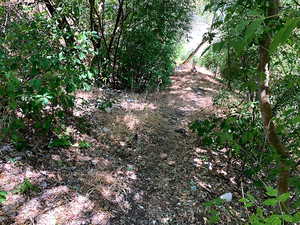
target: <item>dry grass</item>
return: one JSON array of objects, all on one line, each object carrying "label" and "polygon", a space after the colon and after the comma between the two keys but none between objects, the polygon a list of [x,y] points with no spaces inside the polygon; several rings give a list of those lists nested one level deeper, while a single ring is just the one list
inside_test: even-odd
[{"label": "dry grass", "polygon": [[[97,224],[102,225],[190,224],[206,224],[203,214],[203,209],[199,203],[233,189],[232,184],[219,178],[208,170],[208,162],[223,165],[221,161],[214,161],[213,151],[203,150],[197,143],[197,137],[189,131],[188,126],[190,122],[196,119],[203,118],[218,112],[212,105],[212,97],[217,93],[220,86],[211,75],[183,71],[172,76],[173,84],[169,89],[161,92],[142,94],[137,94],[108,90],[94,90],[90,92],[77,92],[77,107],[74,113],[74,123],[70,125],[69,132],[75,140],[74,146],[66,149],[37,149],[33,152],[20,153],[13,150],[8,152],[0,151],[1,160],[0,175],[0,190],[12,191],[27,178],[34,184],[40,187],[40,191],[26,194],[19,194],[11,192],[0,210],[0,224],[6,225],[10,224],[21,225],[25,224],[46,225]],[[109,112],[102,111],[97,108],[96,103],[100,100],[110,100],[114,103]],[[77,147],[80,141],[90,142],[91,147],[84,149]],[[84,117],[84,121],[78,119]]]}]

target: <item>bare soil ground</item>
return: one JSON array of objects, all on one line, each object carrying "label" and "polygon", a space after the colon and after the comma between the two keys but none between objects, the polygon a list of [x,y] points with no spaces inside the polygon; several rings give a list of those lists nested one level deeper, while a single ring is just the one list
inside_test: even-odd
[{"label": "bare soil ground", "polygon": [[[46,150],[47,144],[38,139],[32,148],[22,152],[18,152],[8,145],[0,145],[0,190],[9,191],[7,199],[0,207],[0,224],[6,225],[10,224],[21,225],[25,224],[38,225],[110,225],[207,224],[207,216],[202,203],[217,197],[227,192],[231,192],[236,200],[241,197],[240,188],[235,176],[235,169],[229,165],[226,155],[202,148],[198,138],[188,128],[191,121],[204,118],[221,112],[212,105],[212,98],[222,86],[210,75],[198,72],[180,71],[172,77],[172,86],[167,90],[154,93],[135,94],[106,89],[98,89],[91,92],[78,92],[77,97],[77,106],[67,131],[74,140],[70,148],[51,148]],[[239,206],[232,202],[227,204],[227,210],[222,217],[222,224],[238,224],[233,217],[240,216],[236,210]],[[23,193],[13,192],[26,178],[39,189]],[[112,107],[103,112],[96,105],[107,100],[113,101]],[[88,142],[92,146],[85,148],[79,148],[80,141]]]}]

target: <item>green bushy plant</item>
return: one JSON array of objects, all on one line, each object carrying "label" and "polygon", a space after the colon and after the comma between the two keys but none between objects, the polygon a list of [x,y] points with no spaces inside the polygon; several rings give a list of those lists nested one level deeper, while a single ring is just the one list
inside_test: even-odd
[{"label": "green bushy plant", "polygon": [[74,105],[74,91],[80,88],[88,88],[92,81],[93,77],[84,61],[87,55],[91,53],[87,47],[89,43],[87,36],[90,34],[86,32],[75,34],[78,43],[72,47],[66,47],[61,45],[62,33],[53,20],[49,19],[43,14],[34,14],[34,15],[14,20],[7,28],[5,33],[0,36],[0,109],[0,113],[10,115],[5,124],[1,129],[1,139],[5,136],[23,139],[20,137],[22,129],[29,126],[37,132],[47,133],[55,128],[72,108]]},{"label": "green bushy plant", "polygon": [[198,134],[204,147],[220,150],[226,148],[231,155],[235,158],[243,160],[245,164],[244,174],[251,176],[257,173],[267,165],[269,165],[276,158],[275,153],[271,154],[272,150],[265,145],[265,138],[261,135],[263,132],[263,127],[261,123],[255,119],[258,115],[257,108],[257,103],[244,104],[241,109],[235,108],[239,111],[233,111],[226,117],[214,117],[204,120],[198,120],[193,122],[189,127]]},{"label": "green bushy plant", "polygon": [[84,149],[89,149],[92,145],[92,144],[86,141],[80,141],[79,144],[79,148]]},{"label": "green bushy plant", "polygon": [[224,66],[225,58],[226,57],[221,54],[217,54],[210,50],[209,50],[199,59],[199,63],[200,65],[205,67],[214,73],[216,73]]},{"label": "green bushy plant", "polygon": [[[299,161],[299,100],[297,91],[299,74],[299,52],[295,49],[299,49],[299,5],[293,1],[273,1],[269,0],[259,1],[227,1],[209,1],[205,9],[212,11],[215,15],[211,29],[216,32],[218,37],[210,47],[212,52],[210,61],[219,60],[218,53],[224,60],[219,65],[222,81],[227,84],[229,95],[234,101],[239,98],[240,102],[237,106],[236,114],[229,113],[221,119],[222,122],[216,121],[214,125],[208,124],[215,132],[206,135],[203,131],[205,127],[195,123],[193,128],[204,136],[202,140],[204,144],[218,148],[221,146],[228,149],[237,154],[237,159],[242,160],[252,166],[248,172],[253,175],[263,168],[268,168],[262,174],[265,180],[274,182],[277,176],[279,197],[284,196],[291,190],[298,202],[299,184],[294,182],[298,179],[296,166]],[[261,214],[252,217],[251,224],[282,224],[286,222],[293,222],[289,216],[274,215],[270,214],[266,217]],[[258,101],[260,107],[254,111],[248,105]],[[264,202],[265,206],[270,206],[271,202],[276,203],[278,196],[272,200]],[[243,107],[251,113],[253,118],[243,111]],[[227,110],[232,111],[230,103]],[[247,141],[254,137],[252,143]],[[247,148],[247,152],[239,153]],[[255,114],[259,111],[261,116]],[[243,127],[238,126],[243,123]]]},{"label": "green bushy plant", "polygon": [[[267,186],[265,194],[267,198],[263,200],[264,199],[258,199],[249,193],[244,197],[239,200],[243,205],[246,212],[247,218],[240,218],[239,219],[241,223],[239,224],[254,225],[282,225],[288,223],[286,222],[295,224],[300,222],[300,214],[299,207],[294,208],[289,210],[282,210],[281,205],[285,203],[291,199],[290,193],[279,194],[277,189]],[[221,215],[229,211],[225,201],[219,198],[217,198],[212,200],[208,201],[203,204],[206,208],[206,213],[209,219],[208,224],[219,224],[221,220]],[[249,221],[246,223],[241,221],[245,220]]]},{"label": "green bushy plant", "polygon": [[70,147],[72,144],[72,138],[70,136],[66,135],[59,135],[58,137],[54,139],[49,142],[48,147],[51,148],[55,147],[57,148],[61,147],[64,148]]},{"label": "green bushy plant", "polygon": [[[164,1],[152,0],[145,2],[135,0],[131,1],[122,1],[117,2],[115,1],[107,1],[103,13],[106,26],[103,29],[101,34],[98,30],[98,36],[101,37],[94,41],[98,54],[94,59],[92,65],[98,75],[98,81],[101,83],[109,84],[116,88],[130,89],[134,91],[143,91],[147,89],[162,88],[170,83],[169,77],[173,71],[175,65],[176,49],[181,37],[188,28],[188,24],[191,18],[190,14],[193,4],[192,0],[177,1],[171,0]],[[97,26],[103,26],[97,22],[97,13],[93,22]]]},{"label": "green bushy plant", "polygon": [[27,194],[31,192],[38,192],[40,190],[39,187],[31,183],[29,179],[26,178],[17,188],[17,189],[12,192],[16,192],[15,193]]}]

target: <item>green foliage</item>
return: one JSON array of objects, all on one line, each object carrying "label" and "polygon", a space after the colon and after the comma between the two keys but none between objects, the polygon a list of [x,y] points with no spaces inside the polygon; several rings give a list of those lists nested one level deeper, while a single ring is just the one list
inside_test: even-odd
[{"label": "green foliage", "polygon": [[[173,0],[165,2],[154,0],[145,2],[137,1],[105,1],[103,7],[97,7],[98,1],[91,1],[73,0],[69,1],[49,1],[46,6],[51,15],[45,12],[39,12],[32,6],[16,7],[11,14],[1,6],[1,18],[9,18],[9,22],[0,19],[1,30],[0,35],[0,109],[1,118],[0,129],[0,139],[10,138],[18,149],[26,148],[26,138],[23,134],[27,132],[29,127],[32,134],[38,134],[46,136],[61,126],[66,118],[71,112],[74,105],[74,92],[79,89],[89,89],[95,82],[119,88],[131,89],[137,91],[166,87],[170,81],[169,77],[173,70],[177,43],[188,28],[190,10],[193,8],[193,0],[185,0],[180,2]],[[107,108],[107,104],[101,108]]]},{"label": "green foliage", "polygon": [[[250,178],[258,174],[266,182],[274,182],[277,176],[281,171],[279,165],[280,157],[273,147],[269,145],[261,122],[258,113],[257,102],[260,96],[257,96],[262,77],[258,70],[262,58],[270,62],[266,74],[271,75],[268,84],[271,103],[274,107],[272,120],[276,128],[276,132],[289,153],[291,158],[285,163],[291,167],[289,183],[291,192],[279,195],[277,190],[267,187],[268,198],[263,200],[258,199],[249,194],[241,200],[248,209],[256,208],[256,212],[249,216],[249,224],[282,224],[286,222],[299,223],[299,184],[295,162],[299,162],[299,138],[300,132],[299,125],[299,50],[299,5],[294,1],[280,1],[279,13],[271,17],[266,17],[271,1],[242,1],[236,0],[228,2],[220,0],[209,1],[205,9],[215,14],[211,30],[216,32],[218,37],[206,52],[202,61],[204,65],[212,67],[221,74],[221,81],[227,84],[227,90],[223,90],[219,96],[213,100],[215,104],[227,108],[229,112],[226,116],[192,124],[191,128],[198,133],[204,146],[216,149],[227,148],[235,158],[244,162],[244,175]],[[290,195],[294,195],[292,206],[284,213],[278,213],[275,208],[280,206],[284,203],[289,203]],[[262,53],[261,47],[270,45],[270,59],[265,55],[259,58]],[[266,35],[272,38],[269,44],[263,42],[267,40]],[[238,104],[231,104],[238,101]]]},{"label": "green foliage", "polygon": [[[285,145],[291,152],[292,156],[292,160],[299,161],[299,149],[300,143],[298,138],[300,134],[299,124],[297,121],[300,102],[298,91],[299,87],[299,51],[296,50],[300,48],[299,37],[299,12],[296,4],[292,1],[281,1],[280,13],[273,18],[266,18],[265,14],[268,3],[267,1],[245,1],[243,4],[239,1],[226,2],[217,0],[218,1],[208,1],[205,11],[211,11],[215,15],[212,27],[212,31],[217,31],[219,39],[212,44],[201,62],[212,70],[221,72],[221,81],[227,84],[229,88],[228,92],[232,92],[228,96],[240,99],[242,108],[247,109],[250,103],[258,100],[257,92],[259,88],[257,84],[260,78],[257,70],[259,63],[259,47],[266,32],[270,32],[275,35],[270,44],[271,52],[270,64],[269,69],[272,74],[269,84],[272,97],[271,102],[274,106],[274,121],[276,125],[277,132],[282,138]],[[249,143],[244,146],[231,134],[223,134],[222,140],[226,139],[231,149],[247,149],[246,153],[256,151],[268,155],[274,159],[278,158],[272,149],[265,149],[263,141],[259,136],[263,136],[263,132],[262,125],[255,122],[258,117],[257,112],[254,112],[255,116],[251,119],[250,115],[244,114],[240,111],[236,111],[244,126],[257,131],[254,136],[258,138],[252,141],[259,145]],[[216,143],[216,138],[203,137],[203,141]],[[241,137],[250,135],[246,128],[243,132],[239,133]],[[215,103],[222,103],[215,99]],[[234,125],[231,130],[237,129]],[[251,174],[255,171],[249,171]],[[252,150],[247,148],[248,145]]]},{"label": "green foliage", "polygon": [[[246,177],[252,178],[263,174],[264,179],[269,180],[273,182],[280,171],[278,165],[279,156],[274,149],[267,145],[264,136],[264,131],[263,126],[259,119],[258,102],[249,102],[239,103],[233,100],[228,103],[228,99],[233,99],[239,97],[224,89],[219,95],[214,98],[214,104],[223,107],[228,107],[229,111],[225,117],[211,117],[205,120],[198,120],[191,123],[190,128],[199,135],[203,147],[211,148],[217,150],[227,149],[228,154],[232,157],[243,162],[243,172]],[[275,121],[278,128],[278,132],[282,137],[283,142],[293,153],[293,157],[288,163],[293,167],[294,165],[293,161],[299,160],[299,137],[300,133],[299,124],[298,101],[291,98],[286,100]],[[296,190],[300,189],[300,184],[297,179],[292,178],[291,186]],[[261,182],[254,182],[256,186],[261,186]],[[278,103],[278,108],[282,107]]]},{"label": "green foliage", "polygon": [[[300,222],[300,212],[295,208],[293,213],[285,213],[282,211],[278,211],[277,208],[283,203],[287,202],[291,198],[290,193],[286,193],[279,195],[278,190],[268,186],[266,188],[266,194],[269,198],[263,201],[259,199],[257,199],[252,195],[248,193],[246,196],[239,200],[244,206],[246,210],[252,209],[250,210],[254,213],[248,215],[248,225],[283,225],[285,222],[296,223]],[[216,198],[203,204],[207,209],[206,213],[209,215],[209,224],[217,224],[221,221],[220,215],[226,213],[229,209],[228,210],[225,203],[221,198]],[[242,218],[239,219],[242,221]]]},{"label": "green foliage", "polygon": [[100,101],[97,105],[97,108],[103,111],[109,111],[109,110],[113,105],[114,101],[108,100],[104,101]]},{"label": "green foliage", "polygon": [[217,73],[219,69],[219,68],[223,66],[224,58],[223,54],[217,54],[210,50],[208,50],[205,55],[200,58],[200,60],[199,64],[207,68],[214,73]]},{"label": "green foliage", "polygon": [[60,148],[58,147],[66,148],[70,147],[72,144],[71,140],[73,139],[70,136],[66,135],[60,135],[58,138],[51,140],[49,144],[48,145],[49,148]]},{"label": "green foliage", "polygon": [[[188,28],[188,24],[192,7],[192,0],[177,1],[171,0],[164,1],[152,0],[145,2],[135,0],[131,1],[107,1],[106,6],[103,13],[106,25],[104,32],[106,37],[95,40],[101,47],[97,50],[98,54],[93,62],[94,68],[99,75],[98,80],[99,82],[111,84],[113,87],[129,89],[136,91],[143,91],[147,89],[162,88],[170,83],[169,77],[173,71],[175,65],[174,61],[176,56],[177,45],[181,37]],[[125,18],[124,11],[128,13]],[[98,37],[103,36],[99,32]],[[97,24],[96,18],[94,23]]]},{"label": "green foliage", "polygon": [[2,203],[6,201],[6,199],[8,192],[4,191],[1,191],[0,189],[0,203]]},{"label": "green foliage", "polygon": [[221,212],[218,209],[224,204],[224,200],[220,199],[221,198],[217,198],[210,201],[208,201],[203,204],[207,209],[206,213],[207,213],[209,217],[208,218],[208,223],[211,224],[217,224],[219,223],[221,219],[220,216]]},{"label": "green foliage", "polygon": [[74,105],[74,91],[79,88],[88,88],[93,78],[93,77],[84,61],[87,56],[91,52],[87,47],[89,44],[88,38],[89,32],[84,32],[78,33],[75,37],[78,42],[74,48],[63,47],[60,43],[63,35],[54,20],[49,19],[43,14],[36,13],[30,17],[25,15],[24,18],[16,19],[6,28],[6,32],[0,35],[0,97],[0,113],[11,115],[4,121],[0,138],[9,137],[17,137],[13,139],[22,139],[21,133],[26,127],[30,127],[38,133],[44,134],[52,130],[57,126],[60,126],[61,122]]},{"label": "green foliage", "polygon": [[[287,202],[290,198],[290,193],[286,193],[279,195],[278,190],[273,188],[267,185],[266,190],[266,194],[269,198],[263,201],[262,203],[262,207],[257,206],[257,201],[252,195],[248,194],[248,196],[244,198],[240,199],[240,202],[244,203],[244,206],[247,208],[256,206],[256,212],[249,216],[249,224],[254,225],[258,224],[262,224],[271,225],[276,224],[280,225],[285,223],[283,222],[287,222],[298,223],[300,220],[300,213],[298,212],[291,214],[287,214],[282,212],[280,213],[276,212],[276,207],[280,207],[281,204]],[[266,208],[270,206],[272,207],[271,213],[270,211],[271,210]]]},{"label": "green foliage", "polygon": [[289,18],[287,22],[284,25],[275,35],[271,44],[270,49],[271,52],[274,52],[277,47],[281,44],[286,42],[293,31],[298,25],[299,27],[300,21],[300,17],[295,17],[297,18]]},{"label": "green foliage", "polygon": [[40,190],[39,187],[31,183],[29,179],[26,178],[19,186],[14,192],[24,194],[28,194],[32,192],[38,192]]},{"label": "green foliage", "polygon": [[83,149],[87,149],[91,147],[92,146],[91,143],[84,141],[80,141],[79,144],[79,148]]},{"label": "green foliage", "polygon": [[[271,44],[271,50],[274,54],[277,46],[285,44],[294,45],[299,42],[299,33],[295,27],[299,27],[299,16],[297,6],[293,3],[286,1],[282,2],[281,12],[277,18],[265,18],[264,12],[266,11],[267,1],[247,1],[243,4],[237,0],[228,3],[218,0],[209,2],[204,10],[214,13],[215,17],[212,26],[212,30],[218,32],[219,40],[212,44],[204,57],[203,61],[209,61],[213,63],[209,66],[214,68],[214,70],[219,70],[224,80],[228,81],[229,87],[241,91],[252,92],[258,89],[256,83],[258,79],[257,72],[259,44],[264,34],[267,30],[266,23],[271,23],[272,32],[275,34]],[[294,60],[288,60],[292,65],[299,57],[295,56]],[[299,46],[293,46],[292,50],[295,54]],[[272,68],[272,71],[280,69],[282,74],[282,68]],[[281,54],[280,51],[275,54]],[[285,56],[284,61],[287,61]]]},{"label": "green foliage", "polygon": [[232,112],[226,117],[212,117],[208,119],[195,121],[190,125],[191,129],[198,134],[204,147],[211,148],[218,150],[227,149],[233,157],[243,161],[245,164],[244,172],[246,176],[251,177],[259,172],[264,168],[271,165],[271,162],[276,159],[276,153],[269,148],[266,148],[264,138],[261,134],[263,133],[263,126],[259,121],[255,119],[258,115],[257,106],[257,102],[247,104],[240,106],[243,108],[231,107]]}]

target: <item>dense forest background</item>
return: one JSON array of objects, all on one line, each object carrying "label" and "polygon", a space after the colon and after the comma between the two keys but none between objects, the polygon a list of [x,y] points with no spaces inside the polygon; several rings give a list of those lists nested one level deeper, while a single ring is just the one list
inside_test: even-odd
[{"label": "dense forest background", "polygon": [[[50,163],[52,155],[61,154],[57,168],[76,168],[80,165],[64,165],[73,147],[85,152],[98,148],[89,138],[97,138],[97,143],[109,141],[105,158],[113,161],[114,154],[129,161],[126,172],[135,171],[132,166],[141,154],[154,167],[157,157],[163,161],[176,153],[169,152],[173,145],[179,145],[182,153],[176,157],[184,159],[190,154],[200,154],[195,149],[201,148],[214,157],[222,169],[226,168],[227,172],[220,175],[210,161],[205,167],[214,183],[221,176],[224,182],[236,187],[235,191],[211,191],[195,181],[191,185],[193,191],[200,187],[209,193],[203,200],[197,202],[197,194],[191,194],[198,211],[190,221],[181,220],[181,224],[298,224],[300,220],[300,111],[300,3],[296,0],[204,0],[146,0],[23,0],[1,0],[0,5],[0,140],[1,174],[12,164],[20,169],[18,161],[38,171],[37,164]],[[140,120],[143,125],[132,133],[126,133],[132,128],[123,128],[122,138],[117,139],[113,131],[102,124],[114,125],[118,119],[113,110],[122,97],[126,96],[128,104],[135,104],[142,108],[154,104],[151,110],[166,118],[158,123],[161,127],[169,118],[175,123],[156,130],[152,135],[168,139],[155,142],[151,135],[146,136],[154,126],[149,118],[143,117],[149,111],[143,111]],[[27,199],[41,194],[43,190],[52,187],[49,183],[44,187],[25,175],[16,185],[8,186],[7,181],[0,181],[0,203],[6,213],[0,214],[0,224],[42,224],[37,215],[29,219],[14,223],[16,215],[7,215],[12,196],[27,195]],[[205,114],[198,115],[178,110],[196,107],[195,111],[203,112],[209,104],[203,105],[208,95],[212,100],[212,108]],[[114,224],[151,224],[154,216],[143,214],[144,222],[114,220]],[[198,33],[192,25],[196,17],[210,23]],[[181,177],[181,172],[193,174],[187,159],[180,172],[175,172],[172,176]],[[107,134],[110,138],[102,139],[88,130],[90,126]],[[80,101],[78,96],[92,94],[94,99],[89,102]],[[142,151],[129,156],[122,148]],[[152,224],[178,224],[163,219]],[[159,174],[164,169],[151,168],[152,173]],[[179,214],[186,213],[190,209],[183,205]],[[181,128],[176,128],[184,114],[189,120],[182,120]],[[174,112],[166,112],[179,104],[183,104]],[[189,91],[199,97],[190,101]],[[174,160],[170,160],[167,164],[178,168]],[[151,152],[144,150],[152,145],[156,146]],[[80,104],[86,105],[82,113],[78,108]],[[186,91],[183,97],[176,99],[181,91]],[[18,160],[21,153],[25,155],[26,160]],[[234,174],[234,182],[225,174]],[[9,180],[13,175],[9,173],[3,177]],[[51,223],[47,224],[73,224],[67,222]],[[45,161],[33,161],[30,154],[37,159]],[[192,38],[194,45],[186,44]],[[89,113],[89,118],[79,115]],[[142,99],[139,103],[132,96]],[[94,113],[98,118],[90,119]],[[103,93],[110,93],[101,99]],[[159,179],[153,185],[159,186]],[[131,211],[139,211],[132,206]],[[131,217],[139,217],[133,212]],[[182,179],[184,183],[192,182]],[[192,85],[189,89],[184,85]]]}]

